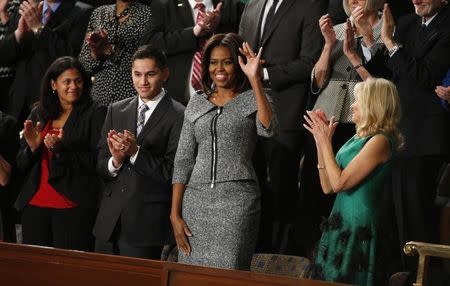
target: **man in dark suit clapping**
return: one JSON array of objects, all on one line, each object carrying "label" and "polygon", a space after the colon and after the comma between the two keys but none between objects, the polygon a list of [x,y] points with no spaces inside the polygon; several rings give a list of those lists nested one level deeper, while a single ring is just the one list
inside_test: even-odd
[{"label": "man in dark suit clapping", "polygon": [[99,212],[93,232],[96,237],[96,252],[154,259],[159,259],[163,245],[170,231],[169,215],[171,192],[171,181],[173,169],[173,162],[183,121],[184,107],[172,99],[162,87],[169,75],[166,56],[159,50],[149,46],[143,46],[137,50],[132,59],[132,73],[133,83],[138,95],[112,104],[108,110],[102,133],[98,163],[98,170],[104,180],[104,190]]}]

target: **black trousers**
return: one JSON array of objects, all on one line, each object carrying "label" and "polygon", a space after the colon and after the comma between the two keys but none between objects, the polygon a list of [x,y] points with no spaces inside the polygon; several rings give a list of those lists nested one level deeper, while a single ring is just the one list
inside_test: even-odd
[{"label": "black trousers", "polygon": [[259,138],[254,157],[256,171],[260,182],[261,196],[261,219],[257,250],[259,252],[285,253],[289,239],[296,210],[296,202],[298,198],[298,177],[301,157],[303,153],[302,148],[304,135],[304,131],[281,131],[275,138]]},{"label": "black trousers", "polygon": [[[440,168],[445,161],[445,156],[424,156],[420,157],[401,157],[396,160],[393,167],[392,178],[392,184],[393,198],[395,209],[396,220],[399,232],[399,249],[402,249],[405,243],[412,240],[417,241],[435,243],[439,243],[440,210],[434,203],[436,193],[437,179]],[[417,257],[404,257],[404,263],[407,270],[415,270],[417,266]]]},{"label": "black trousers", "polygon": [[92,233],[92,229],[95,217],[95,211],[90,209],[86,209],[78,207],[67,209],[60,209],[44,208],[27,205],[24,209],[22,215],[22,227],[23,243],[28,244],[86,251],[92,251],[94,242]]},{"label": "black trousers", "polygon": [[105,241],[96,239],[95,244],[95,252],[100,253],[114,255],[126,256],[140,258],[150,259],[157,260],[161,260],[163,245],[138,246],[131,244],[124,240],[122,235],[120,223],[120,218],[117,224],[109,241]]}]

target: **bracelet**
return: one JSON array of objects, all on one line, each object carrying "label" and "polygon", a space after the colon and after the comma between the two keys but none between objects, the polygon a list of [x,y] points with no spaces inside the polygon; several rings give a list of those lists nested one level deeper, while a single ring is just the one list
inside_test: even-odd
[{"label": "bracelet", "polygon": [[324,167],[326,166],[320,166],[318,163],[317,165],[317,169],[321,170],[326,168]]},{"label": "bracelet", "polygon": [[360,63],[358,64],[353,67],[354,69],[355,70],[356,70],[361,67],[363,67],[363,63]]}]

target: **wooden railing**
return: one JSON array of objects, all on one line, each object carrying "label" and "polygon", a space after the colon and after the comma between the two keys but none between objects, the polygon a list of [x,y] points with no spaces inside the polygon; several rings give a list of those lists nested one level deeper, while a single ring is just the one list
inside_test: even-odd
[{"label": "wooden railing", "polygon": [[117,286],[121,285],[140,286],[244,286],[254,286],[258,285],[265,286],[314,286],[345,285],[313,280],[289,278],[280,276],[240,271],[210,268],[167,262],[115,256],[67,250],[15,244],[0,243],[0,286],[87,286],[91,285],[100,286]]}]

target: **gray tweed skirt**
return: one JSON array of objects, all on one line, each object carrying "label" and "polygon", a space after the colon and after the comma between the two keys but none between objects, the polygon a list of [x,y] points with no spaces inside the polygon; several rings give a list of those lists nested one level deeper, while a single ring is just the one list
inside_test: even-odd
[{"label": "gray tweed skirt", "polygon": [[233,181],[216,183],[215,187],[211,189],[210,184],[189,184],[184,194],[182,214],[193,235],[189,240],[192,250],[190,256],[186,256],[180,251],[178,259],[180,263],[199,265],[221,268],[248,270],[256,244],[260,215],[260,194],[258,186],[254,181],[247,180],[245,181]]}]

